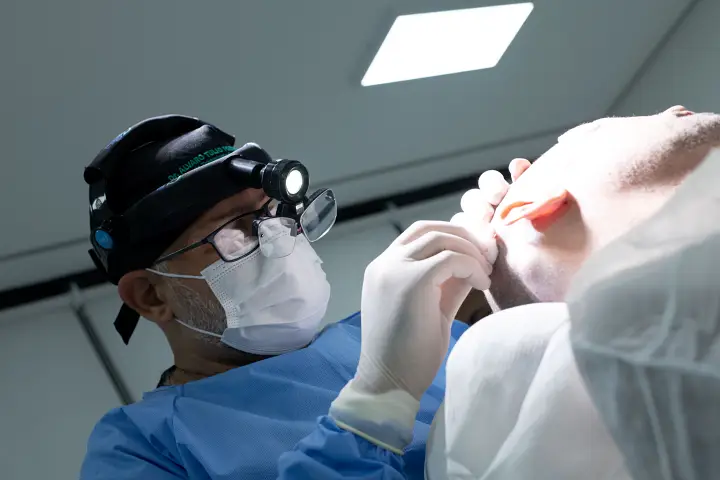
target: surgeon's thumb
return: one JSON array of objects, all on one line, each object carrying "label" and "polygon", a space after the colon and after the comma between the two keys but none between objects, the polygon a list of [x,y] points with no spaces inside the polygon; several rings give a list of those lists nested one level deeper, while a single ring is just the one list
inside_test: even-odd
[{"label": "surgeon's thumb", "polygon": [[444,317],[450,321],[455,319],[461,306],[472,290],[472,287],[465,279],[451,278],[444,283],[441,287],[441,291],[440,310]]},{"label": "surgeon's thumb", "polygon": [[479,261],[471,256],[450,250],[445,250],[427,259],[422,261],[428,268],[426,272],[426,280],[430,280],[435,286],[440,287],[451,278],[463,280],[473,288],[480,290],[485,290],[489,288],[490,282],[487,274],[482,267]]}]

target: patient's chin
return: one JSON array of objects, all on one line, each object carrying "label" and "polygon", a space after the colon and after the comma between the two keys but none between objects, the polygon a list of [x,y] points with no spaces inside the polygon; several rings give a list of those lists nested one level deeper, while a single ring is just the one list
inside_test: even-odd
[{"label": "patient's chin", "polygon": [[497,311],[514,307],[535,303],[539,303],[542,301],[522,284],[515,285],[509,284],[504,284],[503,286],[491,287],[489,294],[490,298],[489,301],[494,311]]},{"label": "patient's chin", "polygon": [[552,302],[563,302],[569,284],[573,276],[588,256],[587,248],[571,252],[569,248],[559,248],[547,245],[530,245],[518,240],[514,237],[498,238],[498,256],[491,276],[490,299],[488,300],[491,305],[495,303],[494,310],[500,310],[533,303]]},{"label": "patient's chin", "polygon": [[541,302],[542,301],[528,286],[522,278],[510,265],[507,260],[507,251],[499,244],[499,254],[491,276],[491,285],[488,295],[488,302],[494,311],[510,308],[517,306]]}]

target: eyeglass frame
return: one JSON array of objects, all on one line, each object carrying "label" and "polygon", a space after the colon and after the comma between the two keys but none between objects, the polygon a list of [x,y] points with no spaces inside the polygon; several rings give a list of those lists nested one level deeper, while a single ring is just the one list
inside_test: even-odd
[{"label": "eyeglass frame", "polygon": [[[232,223],[242,218],[252,215],[258,215],[254,221],[278,217],[270,212],[268,206],[274,201],[278,200],[271,198],[259,209],[241,214],[225,222],[212,232],[200,240],[171,253],[162,256],[153,262],[156,264],[168,261],[203,245],[211,245],[220,258],[227,263],[231,263],[242,259],[254,253],[260,246],[260,242],[250,251],[234,259],[226,259],[216,244],[214,240],[215,235]],[[302,229],[298,224],[297,229],[298,234],[302,232]],[[283,218],[290,218],[288,217],[280,217]]]}]

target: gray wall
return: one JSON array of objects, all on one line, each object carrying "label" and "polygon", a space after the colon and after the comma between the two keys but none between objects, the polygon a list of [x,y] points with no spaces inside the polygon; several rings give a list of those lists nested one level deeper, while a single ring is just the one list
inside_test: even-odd
[{"label": "gray wall", "polygon": [[85,447],[85,441],[98,418],[119,402],[69,306],[69,298],[64,297],[3,313],[0,317],[0,460],[0,478],[9,480],[66,479],[76,478]]},{"label": "gray wall", "polygon": [[614,115],[628,115],[653,113],[677,104],[683,105],[692,110],[720,112],[720,27],[720,0],[701,0],[691,11],[683,23],[640,77],[628,94],[621,100],[613,111]]}]

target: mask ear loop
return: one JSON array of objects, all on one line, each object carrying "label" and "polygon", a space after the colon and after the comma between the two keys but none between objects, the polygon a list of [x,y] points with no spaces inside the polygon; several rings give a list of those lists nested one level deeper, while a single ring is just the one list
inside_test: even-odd
[{"label": "mask ear loop", "polygon": [[194,327],[184,322],[179,319],[175,318],[175,321],[185,327],[191,330],[201,334],[207,335],[218,338],[222,338],[222,335],[211,332]]},{"label": "mask ear loop", "polygon": [[204,280],[204,277],[201,276],[189,275],[178,274],[161,272],[153,269],[146,268],[145,270],[149,272],[154,273],[158,275],[170,278],[174,278],[195,279],[199,279]]}]

